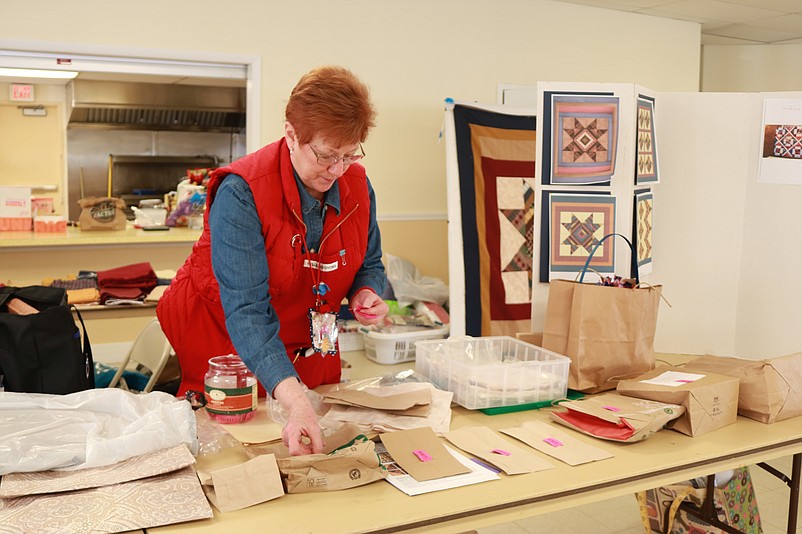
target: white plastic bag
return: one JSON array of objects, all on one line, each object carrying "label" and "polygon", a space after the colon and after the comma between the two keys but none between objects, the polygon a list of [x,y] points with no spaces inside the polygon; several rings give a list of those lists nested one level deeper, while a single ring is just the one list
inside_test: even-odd
[{"label": "white plastic bag", "polygon": [[52,469],[70,470],[108,465],[140,455],[186,443],[194,456],[198,450],[195,416],[189,403],[162,392],[137,394],[114,388],[88,390],[66,395],[56,395],[0,392],[0,475],[15,472],[28,472]]},{"label": "white plastic bag", "polygon": [[400,307],[411,305],[418,301],[429,301],[442,305],[448,300],[449,294],[448,286],[440,279],[421,275],[416,266],[407,260],[385,253],[386,274]]}]

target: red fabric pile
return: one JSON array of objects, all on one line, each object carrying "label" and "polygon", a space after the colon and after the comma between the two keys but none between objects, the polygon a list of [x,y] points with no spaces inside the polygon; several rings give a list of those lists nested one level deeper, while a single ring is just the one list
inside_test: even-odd
[{"label": "red fabric pile", "polygon": [[149,262],[143,262],[97,272],[98,286],[100,293],[100,303],[105,304],[110,299],[135,300],[144,301],[145,297],[150,293],[157,284],[157,277]]}]

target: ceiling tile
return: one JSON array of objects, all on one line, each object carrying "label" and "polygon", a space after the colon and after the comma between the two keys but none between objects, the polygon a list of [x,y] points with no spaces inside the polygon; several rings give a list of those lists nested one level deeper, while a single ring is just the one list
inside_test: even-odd
[{"label": "ceiling tile", "polygon": [[767,9],[790,13],[798,12],[802,11],[802,3],[798,0],[724,0],[728,3]]},{"label": "ceiling tile", "polygon": [[702,36],[709,35],[716,44],[723,39],[741,39],[745,43],[758,43],[789,42],[802,37],[802,1],[798,0],[563,0],[564,2],[615,10],[639,13],[654,16],[701,23]]},{"label": "ceiling tile", "polygon": [[758,44],[754,41],[734,38],[706,34],[701,34],[701,45],[744,45],[751,44],[749,45]]},{"label": "ceiling tile", "polygon": [[652,7],[667,3],[667,0],[563,0],[564,2],[617,10],[630,11],[635,11],[640,9]]},{"label": "ceiling tile", "polygon": [[735,25],[725,26],[711,31],[710,34],[713,35],[738,38],[767,43],[797,38],[798,36],[790,33],[758,27],[746,24],[733,24]]},{"label": "ceiling tile", "polygon": [[647,9],[650,14],[676,16],[689,16],[701,22],[720,20],[736,23],[744,22],[761,18],[768,18],[782,15],[782,12],[766,9],[729,3],[717,0],[684,0]]},{"label": "ceiling tile", "polygon": [[749,25],[762,28],[767,28],[789,33],[794,35],[794,37],[802,37],[802,15],[796,14],[789,14],[781,16],[768,18],[769,19],[761,19],[750,21]]}]

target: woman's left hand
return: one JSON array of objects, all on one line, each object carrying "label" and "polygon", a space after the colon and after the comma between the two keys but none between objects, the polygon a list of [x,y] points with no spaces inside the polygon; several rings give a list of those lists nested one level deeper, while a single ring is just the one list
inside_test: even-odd
[{"label": "woman's left hand", "polygon": [[363,325],[370,325],[383,324],[389,309],[388,305],[374,292],[368,289],[362,289],[353,296],[350,301],[350,307],[356,319]]}]

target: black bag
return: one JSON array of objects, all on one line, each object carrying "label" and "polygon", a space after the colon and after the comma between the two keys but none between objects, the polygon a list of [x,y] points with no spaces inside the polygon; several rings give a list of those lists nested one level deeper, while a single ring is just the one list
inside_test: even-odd
[{"label": "black bag", "polygon": [[[13,392],[65,394],[94,388],[94,365],[89,338],[80,313],[75,310],[83,331],[83,337],[76,324],[71,311],[74,306],[67,305],[66,290],[62,288],[31,286],[19,288],[7,286],[0,288],[0,373],[3,377],[5,391]],[[8,312],[8,304],[14,297],[40,311],[27,315],[20,315]]]}]

